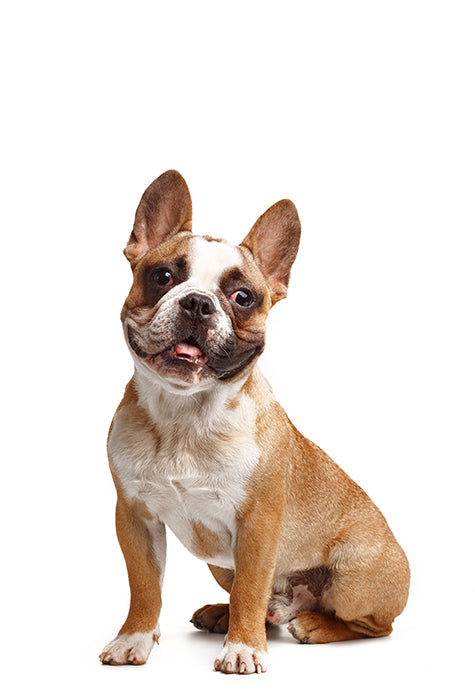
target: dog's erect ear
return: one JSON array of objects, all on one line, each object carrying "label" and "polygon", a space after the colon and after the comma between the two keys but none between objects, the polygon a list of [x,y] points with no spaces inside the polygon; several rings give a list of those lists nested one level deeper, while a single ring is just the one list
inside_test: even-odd
[{"label": "dog's erect ear", "polygon": [[290,200],[285,199],[279,201],[271,207],[258,219],[241,245],[249,249],[253,255],[271,290],[271,297],[273,303],[286,296],[290,277],[290,271],[297,254],[299,244],[301,227],[296,207]]},{"label": "dog's erect ear", "polygon": [[132,266],[148,251],[157,247],[168,237],[173,235],[181,230],[191,230],[192,206],[190,194],[186,183],[182,176],[175,170],[169,170],[152,182],[143,194],[136,212],[134,226],[124,253]]}]

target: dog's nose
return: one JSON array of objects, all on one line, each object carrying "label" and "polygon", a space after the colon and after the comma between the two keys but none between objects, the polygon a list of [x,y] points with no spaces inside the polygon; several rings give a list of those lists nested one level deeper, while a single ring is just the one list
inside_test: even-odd
[{"label": "dog's nose", "polygon": [[216,309],[213,299],[204,294],[193,292],[179,299],[180,304],[187,314],[194,320],[204,321],[208,319],[211,315],[215,313]]}]

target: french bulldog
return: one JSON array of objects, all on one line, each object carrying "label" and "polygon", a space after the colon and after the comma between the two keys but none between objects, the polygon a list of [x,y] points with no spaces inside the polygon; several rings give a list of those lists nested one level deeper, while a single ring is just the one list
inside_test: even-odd
[{"label": "french bulldog", "polygon": [[382,514],[365,492],[320,449],[293,426],[257,365],[265,346],[265,321],[272,306],[287,295],[291,267],[297,254],[301,229],[297,211],[290,199],[277,202],[260,217],[239,246],[191,231],[192,205],[188,187],[178,171],[166,171],[147,188],[140,201],[125,254],[133,270],[133,284],[120,314],[125,338],[136,368],[110,426],[108,445],[110,466],[117,493],[116,528],[127,568],[131,595],[129,613],[117,636],[104,649],[100,657],[103,664],[144,664],[158,638],[168,527],[191,553],[205,561],[217,582],[230,595],[229,604],[206,605],[195,612],[191,620],[197,628],[227,635],[213,667],[225,673],[251,674],[267,671],[266,624],[285,624],[299,642],[311,644],[390,635],[393,622],[407,604],[410,574],[408,561]]}]

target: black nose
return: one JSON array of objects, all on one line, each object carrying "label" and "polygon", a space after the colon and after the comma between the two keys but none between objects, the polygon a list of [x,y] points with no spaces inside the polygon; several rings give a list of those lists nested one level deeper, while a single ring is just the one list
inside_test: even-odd
[{"label": "black nose", "polygon": [[194,320],[202,321],[208,319],[216,310],[213,300],[209,297],[203,294],[193,292],[183,297],[178,301],[187,314]]}]

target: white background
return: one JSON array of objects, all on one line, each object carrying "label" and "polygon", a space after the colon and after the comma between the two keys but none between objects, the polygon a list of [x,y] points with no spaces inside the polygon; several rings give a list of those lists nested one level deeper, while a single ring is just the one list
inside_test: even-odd
[{"label": "white background", "polygon": [[[473,3],[452,1],[250,2],[50,2],[5,3],[0,20],[2,152],[2,430],[2,677],[10,698],[186,697],[329,696],[338,697],[468,697],[472,689],[473,574],[474,266],[475,60]],[[270,635],[270,671],[263,677],[227,677],[210,670],[222,638],[194,631],[188,621],[197,606],[226,600],[205,568],[170,537],[160,644],[145,667],[103,668],[96,657],[124,620],[128,605],[126,573],[114,532],[114,490],[106,462],[105,443],[109,423],[132,369],[117,317],[132,278],[122,252],[142,190],[169,167],[180,170],[188,182],[194,202],[194,231],[241,240],[260,213],[283,196],[294,199],[304,228],[288,299],[273,309],[262,366],[292,420],[367,490],[385,514],[411,562],[413,579],[409,604],[388,639],[313,647],[298,645],[284,630]]]}]

